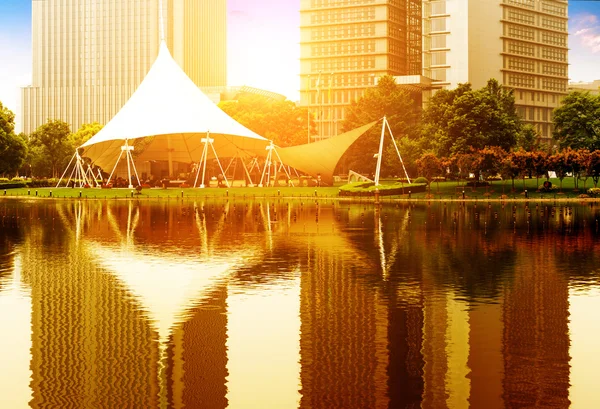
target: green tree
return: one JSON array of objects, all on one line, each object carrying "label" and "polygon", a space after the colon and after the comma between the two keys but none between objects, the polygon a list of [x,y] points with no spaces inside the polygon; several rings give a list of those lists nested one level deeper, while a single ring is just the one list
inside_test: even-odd
[{"label": "green tree", "polygon": [[78,130],[70,135],[70,142],[72,146],[77,148],[86,142],[99,132],[103,127],[102,125],[97,122],[92,123],[84,124]]},{"label": "green tree", "polygon": [[40,126],[31,136],[31,143],[38,156],[34,161],[38,163],[45,163],[46,165],[41,169],[37,169],[42,176],[48,176],[57,177],[61,167],[66,165],[66,161],[73,153],[74,148],[70,140],[70,128],[68,124],[60,120],[51,120]]},{"label": "green tree", "polygon": [[[413,139],[418,135],[419,117],[419,108],[409,93],[400,87],[392,76],[385,76],[380,78],[376,87],[367,89],[362,97],[352,103],[346,112],[346,118],[342,125],[342,130],[346,132],[382,118],[386,116],[394,137],[397,142],[405,138]],[[344,155],[341,162],[345,168],[364,173],[374,172],[375,162],[373,155],[378,152],[381,133],[381,122],[376,126],[359,138]],[[396,174],[401,173],[396,169],[401,166],[394,149],[391,145],[389,133],[386,129],[386,142],[385,155],[382,168],[382,174]],[[413,155],[406,155],[399,145],[403,159],[410,164],[409,156],[413,156],[415,160],[420,156],[421,152],[417,152]],[[418,145],[405,141],[413,149],[421,150]]]},{"label": "green tree", "polygon": [[15,175],[23,163],[27,155],[27,147],[25,139],[20,135],[14,134],[14,113],[7,108],[0,102],[0,175]]},{"label": "green tree", "polygon": [[519,134],[518,133],[516,147],[521,149],[525,151],[529,152],[533,151],[538,148],[540,136],[534,126],[530,124],[525,124],[522,128]]},{"label": "green tree", "polygon": [[516,112],[513,93],[499,84],[497,80],[491,78],[486,86],[478,90],[472,90],[470,84],[460,84],[455,90],[442,90],[435,94],[429,101],[423,116],[423,138],[429,141],[430,145],[439,156],[447,156],[457,153],[465,153],[473,149],[482,149],[487,146],[497,146],[507,151],[514,147],[518,136],[521,132],[521,122]]},{"label": "green tree", "polygon": [[240,96],[237,101],[223,101],[218,106],[231,117],[254,132],[272,141],[279,146],[284,147],[308,143],[308,122],[310,122],[310,134],[314,136],[315,130],[314,118],[308,115],[307,109],[299,107],[290,100],[278,101],[258,95],[249,94]]},{"label": "green tree", "polygon": [[600,149],[600,95],[594,96],[587,92],[574,91],[569,94],[563,99],[561,107],[555,110],[553,120],[555,128],[554,133],[554,138],[558,141],[561,148],[569,147],[573,149],[588,149],[591,151]]}]

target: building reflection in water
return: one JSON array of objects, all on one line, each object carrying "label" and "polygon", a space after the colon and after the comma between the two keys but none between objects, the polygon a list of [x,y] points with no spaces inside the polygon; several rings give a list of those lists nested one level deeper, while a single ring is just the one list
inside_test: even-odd
[{"label": "building reflection in water", "polygon": [[[570,304],[569,251],[598,251],[593,229],[585,229],[563,209],[537,211],[535,221],[522,208],[464,205],[373,207],[332,204],[311,205],[276,201],[143,203],[62,202],[26,207],[29,219],[38,221],[0,232],[1,242],[19,243],[3,251],[0,278],[0,302],[18,294],[26,313],[15,323],[4,323],[12,335],[0,341],[14,356],[12,384],[22,386],[6,392],[17,401],[40,407],[299,408],[492,408],[533,406],[566,407],[577,397],[588,403],[593,390],[582,380],[571,386],[575,375],[585,380],[586,333],[580,321],[586,310]],[[26,364],[11,341],[23,338],[29,336],[30,357]],[[22,376],[31,376],[30,389],[23,387]],[[574,346],[569,332],[579,340]],[[582,263],[578,271],[590,268]]]}]

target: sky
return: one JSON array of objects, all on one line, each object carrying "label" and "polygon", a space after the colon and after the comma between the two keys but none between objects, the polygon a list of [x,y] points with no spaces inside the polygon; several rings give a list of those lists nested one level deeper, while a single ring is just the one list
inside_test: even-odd
[{"label": "sky", "polygon": [[[295,101],[299,99],[299,18],[300,0],[222,0],[228,2],[228,85],[248,85],[280,93]],[[31,83],[31,0],[0,0],[0,102],[18,114],[20,103],[20,87]],[[569,11],[570,51],[569,60],[571,81],[592,81],[600,78],[600,0],[570,0]]]}]

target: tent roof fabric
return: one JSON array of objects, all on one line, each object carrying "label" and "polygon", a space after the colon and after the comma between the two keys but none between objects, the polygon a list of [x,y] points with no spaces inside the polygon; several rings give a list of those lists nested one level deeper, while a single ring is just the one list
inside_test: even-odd
[{"label": "tent roof fabric", "polygon": [[[162,41],[157,58],[143,81],[128,101],[108,124],[97,134],[81,146],[83,150],[82,156],[90,158],[93,164],[108,172],[113,167],[125,142],[134,147],[133,156],[136,162],[163,160],[186,163],[199,162],[205,145],[202,140],[208,133],[213,140],[213,146],[219,157],[266,157],[266,149],[270,142],[237,122],[214,104],[191,80],[172,57],[166,45]],[[335,168],[344,152],[364,133],[373,126],[374,122],[344,134],[318,142],[286,148],[277,149],[283,163],[316,177],[319,173],[324,182],[332,181]],[[215,158],[210,148],[207,157]]]},{"label": "tent roof fabric", "polygon": [[[201,140],[209,131],[215,140],[214,146],[220,156],[234,156],[238,150],[262,153],[268,144],[268,140],[253,132],[237,122],[216,106],[189,78],[172,57],[164,41],[160,46],[159,54],[145,78],[128,101],[108,124],[97,134],[82,145],[83,155],[90,158],[97,165],[105,169],[113,165],[125,140],[135,147],[136,160],[165,160],[168,151],[172,160],[188,162],[199,160],[203,147]],[[141,143],[138,139],[152,137],[152,140]]]},{"label": "tent roof fabric", "polygon": [[333,180],[333,173],[338,163],[342,156],[353,143],[362,135],[374,126],[378,121],[373,122],[340,135],[329,138],[318,142],[285,148],[278,148],[277,151],[283,163],[302,171],[314,177],[320,174],[322,179],[326,183],[331,183]]}]

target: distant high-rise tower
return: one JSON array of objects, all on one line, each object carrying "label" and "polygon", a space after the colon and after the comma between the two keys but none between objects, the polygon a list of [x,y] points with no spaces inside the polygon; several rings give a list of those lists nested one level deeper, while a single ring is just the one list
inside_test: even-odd
[{"label": "distant high-rise tower", "polygon": [[378,78],[385,75],[420,75],[422,70],[422,0],[300,0],[301,22],[301,105],[309,107],[310,111],[316,117],[319,137],[328,137],[337,134],[346,115],[345,111],[352,101],[361,97],[366,89],[375,85]]},{"label": "distant high-rise tower", "polygon": [[517,110],[524,122],[533,124],[543,138],[552,138],[552,111],[556,108],[567,91],[568,79],[568,0],[423,0],[424,39],[423,75],[434,79],[436,83],[444,88],[453,89],[460,83],[470,82],[474,88],[482,88],[490,78],[496,78],[502,84],[514,90]]},{"label": "distant high-rise tower", "polygon": [[[142,81],[158,53],[159,37],[159,1],[110,0],[83,1],[51,0],[32,0],[32,48],[33,56],[32,85],[22,89],[22,129],[27,135],[49,119],[60,119],[70,124],[75,131],[83,124],[96,121],[105,124],[117,113]],[[174,57],[194,82],[201,87],[226,85],[226,14],[227,2],[223,0],[163,0],[166,40]]]}]

